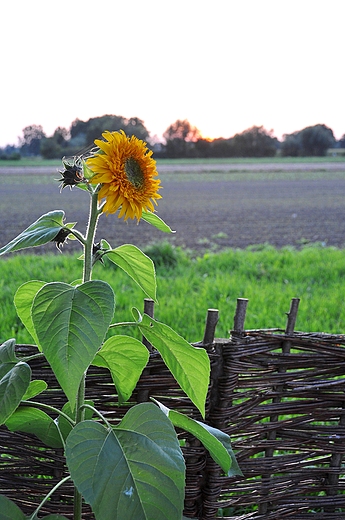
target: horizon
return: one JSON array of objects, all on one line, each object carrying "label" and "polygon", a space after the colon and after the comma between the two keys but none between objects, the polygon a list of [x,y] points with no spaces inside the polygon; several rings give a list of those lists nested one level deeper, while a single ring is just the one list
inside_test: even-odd
[{"label": "horizon", "polygon": [[292,0],[288,3],[271,0],[246,0],[242,2],[215,0],[210,4],[201,4],[197,0],[167,2],[163,11],[159,0],[139,1],[118,5],[106,0],[98,11],[91,0],[60,1],[47,4],[44,0],[20,1],[16,4],[7,3],[3,7],[4,26],[0,39],[4,53],[2,61],[3,78],[0,102],[0,147],[17,143],[24,127],[40,124],[48,137],[59,127],[68,128],[75,119],[87,120],[105,114],[121,115],[126,118],[137,117],[143,121],[151,136],[161,140],[165,130],[178,119],[186,119],[199,130],[204,139],[229,138],[253,126],[262,126],[280,140],[282,136],[318,124],[324,124],[332,129],[337,140],[345,134],[345,110],[342,104],[345,80],[342,68],[342,23],[345,6],[343,0],[330,0],[326,6],[309,0]]},{"label": "horizon", "polygon": [[[271,130],[264,127],[264,125],[252,125],[252,127],[244,129],[238,132],[233,135],[226,137],[222,136],[212,137],[204,137],[200,131],[201,139],[205,139],[211,142],[218,139],[231,139],[237,134],[241,134],[241,133],[254,127],[263,127],[265,131],[270,132]],[[163,136],[152,135],[149,128],[147,128],[150,138],[157,137],[157,140],[155,140],[155,143],[160,143],[164,144],[165,140]],[[18,139],[18,144],[8,143],[5,145],[0,145],[0,149],[7,146],[11,146],[20,147],[19,138]],[[273,130],[272,138],[277,138],[278,142],[283,142],[285,133],[280,137],[276,136]],[[339,138],[335,137],[338,142],[345,134],[345,130],[343,134]],[[116,115],[114,114],[104,114],[101,116],[95,116],[98,117],[102,117],[106,115]],[[53,131],[51,135],[46,134],[46,138],[52,137]],[[72,121],[69,126],[65,128],[68,130],[71,128]],[[290,133],[294,133],[303,129],[301,128]],[[317,124],[324,125],[324,123],[315,123]],[[310,126],[315,126],[313,125],[307,125]],[[131,117],[136,117],[135,115]],[[334,130],[331,128],[332,132]],[[44,132],[44,127],[43,130]],[[108,129],[103,129],[106,130]],[[201,129],[196,129],[199,130]]]}]

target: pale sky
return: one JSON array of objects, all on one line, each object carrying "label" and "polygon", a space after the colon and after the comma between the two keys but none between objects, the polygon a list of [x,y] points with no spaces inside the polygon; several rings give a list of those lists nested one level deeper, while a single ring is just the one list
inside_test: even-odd
[{"label": "pale sky", "polygon": [[75,118],[83,119],[110,114],[141,118],[152,135],[162,136],[167,127],[177,119],[187,119],[200,130],[204,137],[229,137],[254,125],[262,125],[278,137],[314,124],[323,123],[333,129],[336,139],[345,134],[345,81],[344,38],[345,0],[129,0],[30,0],[2,1],[1,20],[0,146],[16,144],[24,126],[40,123],[49,137],[59,125],[68,128]]}]

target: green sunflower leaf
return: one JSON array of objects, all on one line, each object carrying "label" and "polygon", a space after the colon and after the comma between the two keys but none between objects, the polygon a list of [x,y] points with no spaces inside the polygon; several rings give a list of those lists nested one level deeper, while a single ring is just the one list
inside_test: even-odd
[{"label": "green sunflower leaf", "polygon": [[17,505],[4,495],[0,495],[0,502],[1,520],[25,520],[25,516],[23,512],[21,511]]},{"label": "green sunflower leaf", "polygon": [[94,421],[85,421],[77,424],[68,437],[66,444],[66,461],[73,480],[86,502],[90,504],[97,518],[104,520],[112,520],[118,518],[129,520],[145,520],[149,519],[174,520],[182,518],[185,480],[185,464],[175,431],[170,421],[159,408],[151,403],[143,403],[130,408],[118,427],[109,429]]},{"label": "green sunflower leaf", "polygon": [[137,383],[139,378],[149,359],[149,353],[146,347],[137,339],[123,335],[118,335],[110,338],[106,341],[91,364],[95,366],[108,368],[110,372],[118,394],[120,404],[128,400],[132,393]]},{"label": "green sunflower leaf", "polygon": [[200,440],[205,447],[209,452],[214,461],[219,465],[228,476],[243,475],[238,465],[234,454],[231,445],[230,437],[220,430],[212,427],[204,423],[195,420],[179,412],[170,409],[154,399],[154,400],[171,421],[174,426],[190,433]]},{"label": "green sunflower leaf", "polygon": [[16,363],[4,363],[0,365],[0,425],[4,423],[9,418],[19,405],[29,386],[31,375],[31,370],[29,365],[23,362]]},{"label": "green sunflower leaf", "polygon": [[6,341],[1,345],[0,346],[0,364],[4,363],[15,363],[19,361],[15,354],[15,350],[16,340],[13,338]]},{"label": "green sunflower leaf", "polygon": [[63,446],[55,421],[43,411],[34,407],[24,406],[19,406],[13,413],[5,423],[5,426],[11,431],[19,431],[36,435],[43,443],[52,448],[62,448]]},{"label": "green sunflower leaf", "polygon": [[156,214],[152,212],[148,211],[142,211],[142,214],[141,219],[160,230],[166,233],[176,233]]},{"label": "green sunflower leaf", "polygon": [[209,358],[205,349],[194,347],[167,325],[163,324],[144,314],[141,321],[138,322],[138,326],[141,332],[145,337],[160,353],[165,363],[182,389],[200,411],[203,417],[205,416],[205,402],[208,389],[210,372],[210,363]]},{"label": "green sunflower leaf", "polygon": [[126,244],[117,248],[106,251],[105,253],[110,260],[121,268],[135,281],[148,297],[156,301],[156,278],[154,265],[151,259],[140,250],[140,249],[133,245]]},{"label": "green sunflower leaf", "polygon": [[17,251],[23,249],[42,245],[54,240],[61,229],[65,227],[63,223],[65,213],[61,210],[55,210],[43,215],[15,238],[0,249],[0,255],[10,252]]},{"label": "green sunflower leaf", "polygon": [[37,346],[40,351],[42,350],[39,344],[38,340],[32,320],[31,311],[32,304],[35,297],[38,291],[44,286],[46,282],[36,280],[32,280],[21,285],[15,294],[14,299],[14,304],[16,308],[17,313],[22,322],[34,340]]},{"label": "green sunflower leaf", "polygon": [[24,401],[31,399],[46,390],[48,386],[46,382],[42,380],[35,380],[31,381],[29,386],[22,399]]},{"label": "green sunflower leaf", "polygon": [[55,282],[44,285],[37,293],[32,306],[32,320],[39,342],[42,346],[45,355],[55,374],[73,409],[78,388],[84,373],[91,363],[104,338],[113,317],[115,305],[113,291],[107,283],[97,280],[92,280],[76,287],[65,283]]},{"label": "green sunflower leaf", "polygon": [[83,173],[84,177],[88,180],[92,179],[92,178],[95,174],[95,172],[89,168],[85,161],[84,160],[82,164],[83,166]]}]

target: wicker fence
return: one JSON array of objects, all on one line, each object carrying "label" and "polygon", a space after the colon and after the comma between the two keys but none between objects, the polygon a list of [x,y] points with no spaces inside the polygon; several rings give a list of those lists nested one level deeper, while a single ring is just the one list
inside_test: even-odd
[{"label": "wicker fence", "polygon": [[[292,519],[297,520],[340,520],[345,517],[345,468],[342,462],[345,450],[345,336],[297,332],[293,331],[298,308],[298,299],[292,300],[285,331],[277,329],[246,331],[244,325],[247,300],[239,298],[230,339],[214,339],[218,313],[209,309],[203,341],[197,344],[205,347],[209,354],[212,370],[208,397],[206,422],[230,434],[243,477],[225,477],[197,440],[182,432],[187,444],[183,449],[187,467],[185,513],[187,517],[203,520],[214,520],[220,507],[224,518],[234,520]],[[0,491],[16,501],[28,514],[42,497],[66,471],[61,451],[46,448],[34,438],[25,434],[9,434],[4,427],[0,431],[1,454],[0,463]],[[157,353],[151,351],[149,366],[145,369],[129,404],[118,408],[109,375],[102,369],[92,367],[86,397],[93,399],[109,420],[118,421],[133,403],[145,401],[152,396],[169,405],[169,398],[174,397],[174,408],[198,419],[198,413],[176,384]],[[41,401],[51,402],[53,396],[59,408],[64,399],[48,366],[41,360],[34,360],[31,364],[34,376],[47,380],[50,390],[41,396]],[[66,483],[41,512],[62,513],[71,519],[71,485]],[[85,505],[83,520],[92,520],[93,516]],[[27,354],[31,347],[18,345],[18,353]]]}]

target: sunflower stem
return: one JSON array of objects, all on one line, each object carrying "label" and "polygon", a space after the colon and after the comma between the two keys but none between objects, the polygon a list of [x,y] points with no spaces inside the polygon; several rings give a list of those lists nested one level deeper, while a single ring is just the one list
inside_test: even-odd
[{"label": "sunflower stem", "polygon": [[35,520],[39,511],[43,506],[45,503],[58,488],[67,481],[71,479],[70,475],[68,475],[56,484],[51,491],[47,494],[34,512],[29,518],[28,516],[28,520]]},{"label": "sunflower stem", "polygon": [[[98,207],[98,191],[97,189],[90,193],[90,202],[89,219],[87,227],[84,246],[83,283],[90,281],[92,277],[93,255],[93,246],[98,219],[100,215]],[[86,372],[85,372],[80,383],[76,400],[76,408],[75,423],[77,424],[83,421],[85,416],[85,386]],[[82,520],[82,496],[75,486],[74,491],[74,511],[73,520]]]},{"label": "sunflower stem", "polygon": [[84,262],[83,283],[91,280],[92,268],[92,264],[93,248],[94,240],[98,219],[100,215],[98,208],[98,195],[96,190],[91,196],[90,208],[89,219],[84,246]]},{"label": "sunflower stem", "polygon": [[[75,423],[77,424],[84,420],[85,413],[85,409],[83,408],[85,399],[85,384],[86,372],[85,372],[79,386],[76,403],[76,410]],[[82,520],[82,495],[75,486],[74,488],[74,511],[73,520]]]}]

